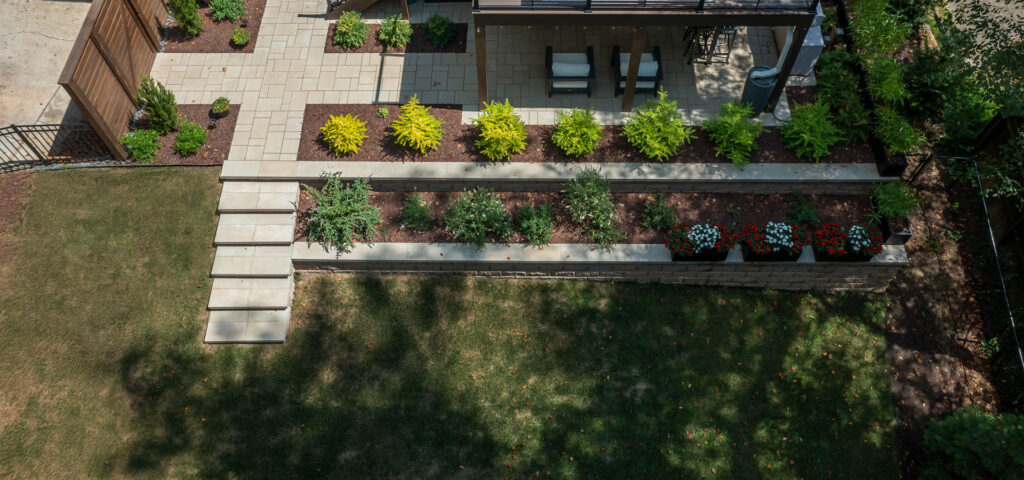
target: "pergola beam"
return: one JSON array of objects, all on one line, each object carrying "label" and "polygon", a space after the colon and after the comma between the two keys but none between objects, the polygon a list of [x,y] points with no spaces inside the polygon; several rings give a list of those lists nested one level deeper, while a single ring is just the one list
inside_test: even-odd
[{"label": "pergola beam", "polygon": [[[647,32],[645,27],[635,26],[632,29],[632,41],[625,88],[623,96],[622,111],[626,112],[630,112],[632,108],[641,57],[646,44]],[[611,67],[615,69],[620,68],[619,64]]]},{"label": "pergola beam", "polygon": [[475,27],[475,49],[477,73],[478,95],[479,103],[482,109],[483,104],[489,99],[488,93],[487,76],[486,43],[486,38],[485,25],[477,24]]},{"label": "pergola beam", "polygon": [[726,25],[743,26],[805,26],[809,27],[814,17],[814,11],[793,10],[777,11],[706,11],[702,13],[686,10],[596,10],[589,13],[581,10],[508,9],[510,10],[484,9],[473,13],[475,25],[523,25],[576,26],[677,26],[710,27]]}]

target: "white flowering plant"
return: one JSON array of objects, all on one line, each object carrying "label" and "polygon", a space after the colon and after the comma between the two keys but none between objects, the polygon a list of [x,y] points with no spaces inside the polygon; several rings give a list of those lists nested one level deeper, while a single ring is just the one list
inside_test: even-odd
[{"label": "white flowering plant", "polygon": [[674,254],[682,256],[691,256],[702,253],[713,252],[727,252],[736,244],[736,237],[729,228],[716,224],[707,223],[688,226],[677,225],[669,230],[666,245]]},{"label": "white flowering plant", "polygon": [[780,222],[768,222],[762,225],[748,225],[742,234],[743,242],[754,252],[759,254],[786,253],[793,255],[798,254],[803,246],[807,244],[808,240],[804,229],[799,225]]},{"label": "white flowering plant", "polygon": [[882,238],[881,234],[876,226],[852,225],[847,233],[847,248],[850,253],[869,255],[875,255],[881,252]]}]

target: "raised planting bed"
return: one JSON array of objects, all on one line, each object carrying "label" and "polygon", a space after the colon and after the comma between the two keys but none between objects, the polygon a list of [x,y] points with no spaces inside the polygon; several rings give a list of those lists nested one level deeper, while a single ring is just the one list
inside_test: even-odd
[{"label": "raised planting bed", "polygon": [[[675,212],[679,223],[688,224],[709,222],[726,225],[737,224],[741,230],[744,225],[772,221],[787,221],[790,207],[784,195],[707,194],[671,193],[664,195],[665,201]],[[455,237],[445,230],[441,220],[442,213],[462,192],[420,192],[421,197],[430,205],[431,216],[435,219],[430,229],[424,232],[417,232],[404,226],[401,212],[408,192],[374,192],[370,198],[370,204],[381,209],[383,221],[373,241],[422,243],[456,242]],[[591,244],[583,234],[579,225],[572,221],[559,193],[549,192],[499,192],[507,211],[515,218],[523,206],[546,204],[551,205],[554,222],[551,243],[574,244]],[[645,203],[655,196],[648,194],[612,194],[616,219],[625,236],[619,244],[665,244],[666,233],[643,227],[641,217]],[[865,196],[817,195],[803,198],[816,208],[821,222],[834,221],[846,224],[867,223],[871,207],[870,199]],[[304,243],[308,241],[305,234],[306,220],[314,204],[310,192],[302,191],[300,197],[294,240]],[[524,237],[518,232],[511,238],[510,243],[525,243]],[[489,238],[494,243],[499,239]]]},{"label": "raised planting bed", "polygon": [[[185,157],[177,153],[173,148],[175,141],[175,131],[159,137],[162,145],[150,163],[170,165],[219,165],[224,163],[228,156],[238,116],[240,105],[234,104],[229,107],[229,112],[227,116],[218,119],[214,128],[207,128],[206,143],[195,154]],[[185,118],[205,127],[209,127],[211,105],[182,104],[178,106],[179,117]],[[141,129],[149,128],[149,121],[144,118],[137,123],[136,128]]]},{"label": "raised planting bed", "polygon": [[266,5],[266,0],[245,0],[245,14],[244,19],[247,23],[245,29],[250,35],[250,40],[245,46],[239,47],[234,45],[231,40],[234,30],[241,27],[241,21],[224,21],[218,22],[212,19],[209,7],[200,1],[199,14],[203,21],[204,29],[199,35],[191,39],[187,38],[183,30],[174,21],[166,31],[166,40],[163,52],[176,53],[252,53],[254,50]]},{"label": "raised planting bed", "polygon": [[363,46],[356,48],[343,48],[337,45],[333,41],[337,23],[331,23],[325,42],[324,53],[465,53],[467,40],[468,24],[464,23],[454,23],[455,35],[443,49],[435,48],[428,38],[423,24],[411,24],[413,32],[410,42],[406,46],[388,48],[379,40],[378,36],[381,28],[381,24],[370,24],[370,34]]},{"label": "raised planting bed", "polygon": [[[431,105],[430,113],[444,122],[444,135],[438,148],[425,155],[419,155],[395,143],[390,135],[390,125],[399,115],[400,105],[334,104],[306,104],[298,156],[298,161],[457,162],[493,162],[480,154],[474,143],[479,131],[474,125],[462,125],[462,107],[451,105]],[[527,149],[522,153],[514,155],[507,161],[514,163],[586,162],[591,163],[663,163],[648,158],[636,150],[621,133],[622,126],[604,126],[602,139],[594,153],[579,159],[566,156],[550,139],[555,125],[527,125]],[[354,114],[366,123],[366,137],[358,154],[336,155],[330,152],[322,141],[320,129],[332,115]],[[773,127],[766,127],[758,139],[758,147],[752,154],[751,163],[815,163],[798,157],[784,145],[780,131]],[[669,158],[665,163],[731,163],[715,156],[714,146],[698,126],[694,140],[680,149],[680,153]],[[867,145],[839,145],[831,148],[831,154],[821,162],[841,164],[870,163],[876,161]],[[377,111],[383,107],[389,112],[386,118],[380,118]]]}]

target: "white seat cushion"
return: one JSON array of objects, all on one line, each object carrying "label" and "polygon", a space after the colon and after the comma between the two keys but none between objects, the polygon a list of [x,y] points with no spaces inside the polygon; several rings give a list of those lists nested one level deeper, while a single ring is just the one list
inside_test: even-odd
[{"label": "white seat cushion", "polygon": [[[641,57],[641,63],[656,62],[652,53],[643,53]],[[624,63],[628,65],[629,60],[630,56],[630,53],[620,53],[620,63]]]},{"label": "white seat cushion", "polygon": [[[658,71],[658,64],[652,61],[650,62],[641,62],[638,71],[638,76],[643,77],[651,77],[656,75]],[[620,64],[621,75],[625,76],[628,75],[628,70],[629,64],[626,62]]]},{"label": "white seat cushion", "polygon": [[552,87],[558,89],[584,89],[588,86],[586,81],[552,81]]},{"label": "white seat cushion", "polygon": [[552,62],[555,63],[582,64],[587,64],[588,62],[586,54],[582,53],[552,53]]},{"label": "white seat cushion", "polygon": [[555,77],[584,77],[590,74],[590,65],[585,63],[583,64],[557,63],[553,63],[552,68],[552,72]]},{"label": "white seat cushion", "polygon": [[[655,85],[655,82],[638,81],[636,84],[636,89],[653,89]],[[619,86],[624,89],[626,82],[622,81],[624,82],[620,82]]]}]

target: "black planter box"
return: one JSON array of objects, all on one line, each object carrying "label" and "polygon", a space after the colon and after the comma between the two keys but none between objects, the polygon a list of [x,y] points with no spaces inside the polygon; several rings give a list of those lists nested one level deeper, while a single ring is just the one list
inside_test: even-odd
[{"label": "black planter box", "polygon": [[741,247],[744,261],[759,262],[794,262],[800,257],[800,253],[777,252],[761,253],[754,252],[750,246],[744,243]]},{"label": "black planter box", "polygon": [[[884,245],[904,245],[912,236],[912,230],[909,228],[910,222],[908,217],[903,217],[903,220],[908,227],[904,230],[900,230],[894,231],[892,224],[889,218],[878,215],[880,219],[879,224],[879,230],[882,236]],[[877,202],[873,195],[871,199],[873,210],[877,213]]]},{"label": "black planter box", "polygon": [[865,262],[870,261],[873,257],[873,255],[867,254],[857,254],[833,255],[818,251],[817,249],[814,249],[815,259],[816,262]]},{"label": "black planter box", "polygon": [[885,177],[900,177],[904,172],[908,165],[906,154],[889,154],[879,139],[872,134],[869,140],[869,144],[876,161],[876,167],[879,175]]},{"label": "black planter box", "polygon": [[718,262],[723,261],[727,258],[729,251],[721,252],[713,250],[704,249],[692,255],[683,255],[672,252],[672,261],[703,261]]}]

